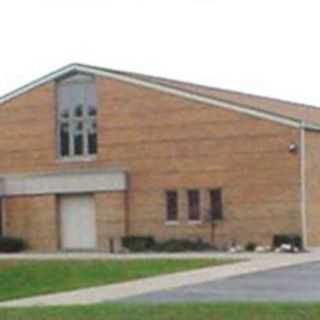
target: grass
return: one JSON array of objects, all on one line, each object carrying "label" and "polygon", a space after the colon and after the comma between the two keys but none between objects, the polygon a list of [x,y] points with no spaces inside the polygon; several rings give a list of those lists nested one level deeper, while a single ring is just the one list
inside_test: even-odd
[{"label": "grass", "polygon": [[42,294],[59,292],[82,288],[109,284],[159,275],[223,264],[231,261],[212,259],[195,259],[181,260],[175,259],[137,260],[108,260],[103,261],[99,260],[81,261],[62,260],[48,261],[17,261],[0,261],[0,301],[37,295]]},{"label": "grass", "polygon": [[124,319],[137,320],[145,319],[152,320],[303,320],[316,320],[320,319],[320,304],[233,304],[162,304],[158,305],[124,304],[103,304],[88,306],[56,307],[44,308],[6,309],[0,309],[0,316],[1,320],[75,320],[126,320]]}]

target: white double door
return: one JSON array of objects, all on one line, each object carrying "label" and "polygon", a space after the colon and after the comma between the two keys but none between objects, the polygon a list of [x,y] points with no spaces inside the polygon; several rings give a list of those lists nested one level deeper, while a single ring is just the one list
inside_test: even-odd
[{"label": "white double door", "polygon": [[60,197],[61,232],[62,248],[72,250],[81,249],[79,250],[96,249],[96,219],[95,204],[93,196],[89,195],[66,195]]}]

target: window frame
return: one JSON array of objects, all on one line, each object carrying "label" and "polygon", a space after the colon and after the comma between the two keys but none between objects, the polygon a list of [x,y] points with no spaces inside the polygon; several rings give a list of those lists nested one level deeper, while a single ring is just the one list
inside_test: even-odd
[{"label": "window frame", "polygon": [[[165,194],[166,213],[165,222],[166,224],[170,224],[175,225],[173,224],[178,224],[179,218],[179,194],[177,190],[167,190],[166,189]],[[170,201],[170,194],[175,196],[174,201],[175,202],[173,207],[174,207],[175,215],[175,219],[171,219],[170,216],[170,212],[169,212],[172,207],[169,207]]]},{"label": "window frame", "polygon": [[[216,188],[212,189],[209,189],[210,209],[210,214],[212,221],[221,221],[224,219],[223,204],[223,192],[222,188]],[[215,214],[215,210],[219,211],[218,212],[218,214]],[[218,196],[217,198],[216,196],[217,194]],[[212,196],[214,195],[215,193],[215,196]]]},{"label": "window frame", "polygon": [[[201,223],[201,194],[199,189],[190,189],[188,191],[187,189],[187,194],[188,214],[188,222],[191,223]],[[197,212],[197,217],[196,219],[192,217],[194,215],[192,214],[194,210]],[[195,200],[196,199],[196,206],[191,202]],[[193,194],[195,197],[193,200],[192,197]]]},{"label": "window frame", "polygon": [[[57,142],[56,147],[57,161],[90,161],[96,159],[98,152],[98,110],[96,92],[96,82],[94,77],[89,77],[82,79],[72,79],[72,77],[56,82],[56,140]],[[66,107],[59,106],[59,101],[58,94],[59,86],[64,87],[74,84],[79,84],[84,85],[94,85],[94,94],[93,103],[88,102],[85,96],[82,99],[81,103],[76,103]],[[61,125],[66,124],[68,128],[66,133],[68,137],[67,146],[67,153],[63,153]],[[77,132],[82,138],[81,145],[82,151],[76,154],[76,136]],[[90,139],[90,135],[96,136],[93,142],[94,148],[94,152],[90,152],[91,148],[89,141]],[[76,114],[78,106],[82,106],[81,114]],[[80,133],[76,131],[80,129],[75,128],[81,123],[81,128]],[[63,116],[63,114],[67,114],[67,116]]]}]

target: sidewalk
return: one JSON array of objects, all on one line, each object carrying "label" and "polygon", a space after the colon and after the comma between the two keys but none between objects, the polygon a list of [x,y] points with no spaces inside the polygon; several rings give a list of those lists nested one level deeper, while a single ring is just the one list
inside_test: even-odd
[{"label": "sidewalk", "polygon": [[[204,254],[200,253],[184,254],[126,255],[84,254],[64,254],[44,255],[26,254],[21,256],[27,256],[32,259],[64,258],[68,257],[73,259],[86,258],[105,258],[129,259],[136,258],[170,258],[217,257],[242,259],[251,258],[248,261],[178,273],[131,281],[129,282],[76,290],[62,293],[52,294],[29,298],[14,300],[0,303],[0,307],[44,306],[56,305],[88,304],[112,301],[157,291],[173,289],[188,285],[194,285],[241,275],[291,266],[306,263],[320,261],[320,252],[317,248],[308,253],[294,254],[222,254]],[[0,258],[4,259],[4,255]]]},{"label": "sidewalk", "polygon": [[0,261],[9,259],[14,260],[88,260],[109,260],[107,259],[118,260],[143,259],[201,259],[216,258],[225,259],[223,258],[232,259],[253,259],[260,258],[267,255],[274,255],[274,253],[269,253],[265,254],[245,252],[241,253],[218,252],[210,251],[208,252],[192,252],[170,253],[130,253],[114,254],[102,252],[64,252],[42,253],[38,253],[30,252],[14,254],[0,254]]}]

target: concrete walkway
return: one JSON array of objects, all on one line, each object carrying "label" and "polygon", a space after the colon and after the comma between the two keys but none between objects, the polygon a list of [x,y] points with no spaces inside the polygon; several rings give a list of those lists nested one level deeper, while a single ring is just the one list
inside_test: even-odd
[{"label": "concrete walkway", "polygon": [[[249,258],[252,260],[232,264],[195,270],[131,281],[129,282],[76,290],[68,292],[46,295],[30,298],[18,299],[0,303],[0,307],[44,306],[47,305],[60,305],[87,304],[118,300],[154,292],[173,289],[186,286],[196,285],[242,275],[302,264],[305,263],[320,261],[320,250],[312,250],[311,252],[298,254],[238,254],[234,255],[226,254],[190,254],[134,255],[120,255],[116,256],[108,255],[73,254],[68,256],[78,260],[80,256],[93,259],[96,258],[117,258],[121,259],[132,258],[169,258],[218,257]],[[62,255],[43,255],[39,256],[29,254],[28,258],[48,259],[48,257],[55,259],[59,256],[62,260]],[[26,254],[18,257],[25,257]],[[65,258],[67,254],[62,254]]]},{"label": "concrete walkway", "polygon": [[109,260],[107,259],[118,260],[143,259],[193,259],[223,258],[240,260],[255,259],[268,256],[274,256],[273,252],[265,254],[245,252],[241,253],[235,253],[221,252],[209,251],[207,252],[192,252],[170,253],[145,253],[113,254],[102,252],[64,252],[42,253],[36,253],[30,252],[14,254],[0,254],[0,260],[64,260]]}]

